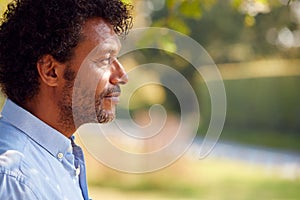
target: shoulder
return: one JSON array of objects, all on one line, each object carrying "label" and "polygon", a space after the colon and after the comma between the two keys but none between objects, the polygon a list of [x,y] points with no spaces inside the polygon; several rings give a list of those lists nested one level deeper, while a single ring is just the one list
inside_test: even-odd
[{"label": "shoulder", "polygon": [[24,159],[24,149],[28,141],[28,137],[16,128],[7,124],[0,120],[0,199],[18,200],[21,199],[31,199],[35,200],[38,199],[35,192],[39,190],[34,189],[35,186],[30,179],[30,177],[26,177],[23,173],[21,169]]},{"label": "shoulder", "polygon": [[0,119],[0,167],[2,174],[4,169],[14,171],[19,170],[22,161],[24,157],[24,149],[28,140],[27,136],[22,133],[21,131],[5,122],[5,121]]},{"label": "shoulder", "polygon": [[34,191],[33,186],[31,185],[27,182],[26,181],[22,175],[16,172],[5,169],[0,167],[0,199],[16,200],[23,199],[37,200],[38,198]]},{"label": "shoulder", "polygon": [[23,151],[25,145],[26,145],[28,138],[28,136],[26,135],[21,131],[15,127],[8,123],[4,120],[0,118],[0,155],[7,151],[8,150],[13,150],[21,152]]}]

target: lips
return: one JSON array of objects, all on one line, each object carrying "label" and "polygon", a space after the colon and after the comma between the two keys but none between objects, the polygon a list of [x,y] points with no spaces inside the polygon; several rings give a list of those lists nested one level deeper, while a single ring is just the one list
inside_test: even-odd
[{"label": "lips", "polygon": [[118,103],[119,101],[120,92],[114,92],[112,93],[111,93],[107,95],[104,96],[104,99],[107,99],[112,101],[113,102]]},{"label": "lips", "polygon": [[118,97],[120,96],[120,92],[114,92],[109,94],[104,96],[104,98]]}]

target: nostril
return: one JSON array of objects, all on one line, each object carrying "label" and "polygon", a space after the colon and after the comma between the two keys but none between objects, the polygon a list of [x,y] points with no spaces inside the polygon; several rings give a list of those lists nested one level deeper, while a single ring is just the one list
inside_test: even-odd
[{"label": "nostril", "polygon": [[128,83],[128,75],[125,73],[121,78],[119,82],[119,84],[124,84]]},{"label": "nostril", "polygon": [[110,82],[115,85],[118,84],[126,84],[128,81],[128,76],[125,71],[117,73],[112,73],[110,78]]}]

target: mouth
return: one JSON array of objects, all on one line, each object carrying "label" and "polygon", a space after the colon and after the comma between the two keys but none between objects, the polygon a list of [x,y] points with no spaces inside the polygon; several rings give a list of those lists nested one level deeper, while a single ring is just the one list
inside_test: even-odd
[{"label": "mouth", "polygon": [[114,92],[112,93],[111,93],[103,97],[105,99],[110,100],[115,103],[118,103],[119,101],[120,92]]}]

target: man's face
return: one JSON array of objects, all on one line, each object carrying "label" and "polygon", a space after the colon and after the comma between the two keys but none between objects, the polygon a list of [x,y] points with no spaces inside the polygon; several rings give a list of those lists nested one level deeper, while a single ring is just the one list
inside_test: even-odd
[{"label": "man's face", "polygon": [[[121,47],[120,42],[111,25],[98,17],[87,21],[83,27],[82,33],[83,39],[75,49],[74,55],[65,71],[64,76],[65,83],[62,89],[62,96],[58,104],[61,110],[61,121],[66,126],[74,121],[76,129],[83,124],[93,122],[106,123],[112,121],[115,116],[115,107],[119,100],[120,90],[119,85],[127,83],[128,79],[125,71],[122,65],[118,62],[117,57]],[[70,116],[73,116],[72,120]]]}]

